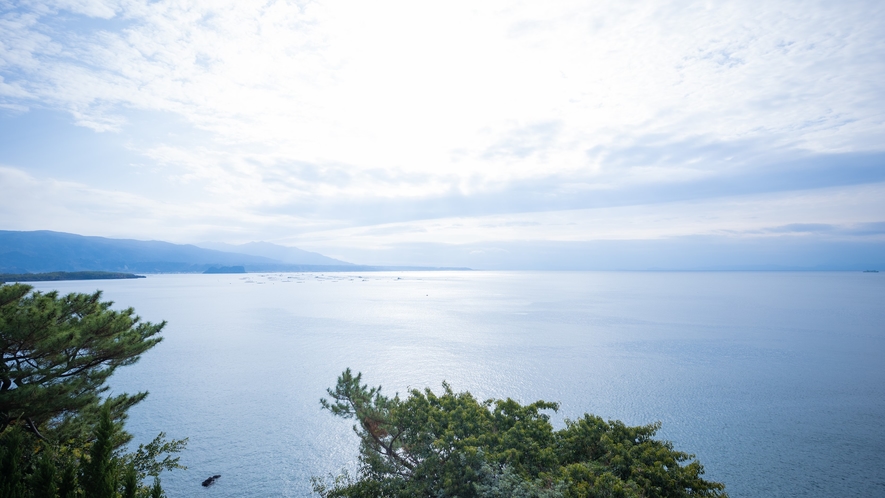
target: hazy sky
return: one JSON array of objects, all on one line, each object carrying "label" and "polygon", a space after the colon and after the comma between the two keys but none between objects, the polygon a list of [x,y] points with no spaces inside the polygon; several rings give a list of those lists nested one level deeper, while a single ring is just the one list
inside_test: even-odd
[{"label": "hazy sky", "polygon": [[735,248],[765,245],[754,264],[784,264],[786,256],[766,260],[771,250],[829,254],[807,262],[852,258],[846,247],[864,247],[875,256],[885,247],[885,1],[711,2],[659,1],[284,2],[47,0],[0,2],[0,229],[56,231],[179,242],[267,240],[362,263],[470,264],[477,255],[535,254],[525,267],[544,267],[543,260],[581,260],[581,247],[654,247],[674,243],[689,260],[693,243]]}]

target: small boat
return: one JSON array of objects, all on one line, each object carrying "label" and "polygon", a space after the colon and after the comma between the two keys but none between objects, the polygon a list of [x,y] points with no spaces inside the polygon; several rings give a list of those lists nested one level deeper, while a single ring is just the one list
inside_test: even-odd
[{"label": "small boat", "polygon": [[862,272],[867,273],[877,273],[880,271],[876,270],[865,270]]}]

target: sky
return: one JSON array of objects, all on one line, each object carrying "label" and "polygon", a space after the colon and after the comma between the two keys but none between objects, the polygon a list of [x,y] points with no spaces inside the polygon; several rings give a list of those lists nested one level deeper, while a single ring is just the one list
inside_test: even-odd
[{"label": "sky", "polygon": [[182,243],[267,241],[314,251],[356,263],[534,269],[852,268],[885,263],[885,5],[880,1],[471,1],[421,2],[129,0],[0,1],[0,230],[45,230]]}]

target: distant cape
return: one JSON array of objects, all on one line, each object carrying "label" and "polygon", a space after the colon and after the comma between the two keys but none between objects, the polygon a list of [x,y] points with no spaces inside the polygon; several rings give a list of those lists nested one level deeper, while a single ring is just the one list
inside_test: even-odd
[{"label": "distant cape", "polygon": [[70,280],[104,280],[131,279],[146,278],[143,276],[129,273],[96,271],[80,271],[78,272],[61,272],[39,273],[10,274],[0,273],[0,283],[25,282],[57,281]]}]

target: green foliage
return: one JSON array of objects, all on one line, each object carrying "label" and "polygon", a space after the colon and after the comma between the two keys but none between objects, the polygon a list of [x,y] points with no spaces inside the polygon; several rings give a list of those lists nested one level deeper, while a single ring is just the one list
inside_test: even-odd
[{"label": "green foliage", "polygon": [[158,477],[163,470],[187,469],[180,462],[180,457],[171,455],[182,452],[186,447],[188,439],[167,441],[165,432],[161,432],[153,441],[146,445],[141,444],[135,452],[125,456],[128,466],[135,470],[138,481],[148,476]]},{"label": "green foliage", "polygon": [[0,498],[24,498],[25,494],[25,486],[23,481],[24,475],[22,467],[23,461],[23,442],[24,436],[20,430],[16,429],[5,434],[0,439],[0,470]]},{"label": "green foliage", "polygon": [[117,474],[117,460],[113,454],[113,444],[116,428],[111,419],[109,407],[105,407],[102,411],[95,431],[96,437],[89,451],[89,458],[83,462],[82,481],[83,489],[86,495],[95,498],[114,498],[118,483]]},{"label": "green foliage", "polygon": [[558,404],[540,401],[523,406],[512,399],[479,401],[468,392],[456,393],[444,382],[441,396],[429,390],[411,390],[406,398],[382,396],[380,388],[361,384],[361,373],[354,376],[348,368],[328,392],[331,400],[321,399],[321,406],[335,415],[357,421],[353,428],[360,440],[360,468],[356,478],[345,474],[326,481],[314,479],[314,491],[325,497],[404,497],[409,496],[578,498],[605,497],[725,497],[724,485],[701,479],[703,468],[691,455],[674,450],[671,443],[652,439],[660,424],[634,427],[588,415],[576,421],[567,421],[565,429],[554,430],[545,411],[558,409]]},{"label": "green foliage", "polygon": [[159,477],[155,477],[154,482],[150,489],[149,494],[149,498],[165,498],[166,496],[162,489]]},{"label": "green foliage", "polygon": [[[132,438],[123,428],[128,409],[146,397],[147,393],[104,397],[107,380],[118,367],[134,364],[142,354],[160,341],[159,333],[165,324],[142,323],[132,309],[116,311],[110,309],[112,302],[100,302],[101,293],[60,295],[53,293],[32,292],[28,285],[0,285],[0,351],[3,361],[0,365],[0,498],[13,497],[107,498],[146,496],[156,491],[140,483],[147,476],[158,476],[161,471],[184,468],[172,454],[184,450],[187,440],[167,441],[163,432],[150,443],[128,454],[123,448]],[[159,480],[154,485],[162,496]]]},{"label": "green foliage", "polygon": [[480,470],[478,481],[475,485],[476,496],[488,498],[556,498],[564,496],[564,485],[560,483],[550,483],[542,479],[527,479],[517,473],[510,467],[493,466],[485,463]]},{"label": "green foliage", "polygon": [[[61,297],[55,292],[30,292],[32,287],[22,284],[0,285],[0,353],[3,361],[0,365],[0,434],[12,423],[22,422],[29,431],[39,433],[40,427],[56,431],[61,439],[82,436],[97,418],[101,396],[107,389],[105,382],[118,367],[135,363],[142,353],[156,345],[161,339],[158,335],[165,324],[142,323],[132,308],[118,312],[110,309],[112,302],[100,302],[101,293],[87,294],[71,294]],[[144,398],[147,393],[139,393],[133,396],[121,395],[111,399],[110,407],[116,420],[123,420],[127,409]],[[114,442],[123,445],[125,439]]]},{"label": "green foliage", "polygon": [[58,492],[58,487],[56,466],[52,455],[44,450],[37,459],[35,469],[31,476],[29,488],[30,488],[33,496],[38,497],[55,497]]},{"label": "green foliage", "polygon": [[[633,486],[642,492],[636,496],[659,497],[688,496],[721,496],[722,486],[702,480],[703,467],[692,455],[674,450],[671,443],[652,439],[660,427],[659,423],[636,427],[629,427],[619,421],[605,422],[601,418],[586,414],[580,420],[566,422],[566,429],[560,432],[559,450],[564,461],[573,462],[566,469],[565,477],[577,488],[591,488],[611,484],[612,493],[616,496],[631,496]],[[632,485],[625,488],[618,481]],[[594,467],[585,462],[594,462]]]},{"label": "green foliage", "polygon": [[60,459],[61,473],[58,491],[59,498],[76,498],[78,494],[78,488],[76,465],[72,457]]},{"label": "green foliage", "polygon": [[[0,498],[40,498],[47,497],[72,498],[126,498],[143,497],[158,492],[141,483],[143,479],[136,463],[135,453],[125,453],[112,447],[119,428],[111,419],[109,407],[105,407],[91,437],[92,441],[80,446],[69,444],[50,444],[17,426],[0,436]],[[174,459],[158,460],[164,454],[163,449],[182,450],[184,442],[178,441],[166,442],[161,435],[150,444],[153,450],[139,455],[141,470],[158,473],[171,467],[163,463]],[[184,468],[176,463],[174,468]]]},{"label": "green foliage", "polygon": [[137,472],[133,465],[127,465],[123,477],[123,487],[122,498],[136,498],[139,490],[139,482]]}]

